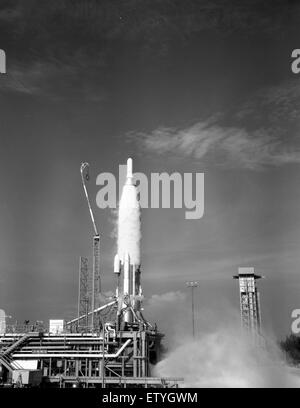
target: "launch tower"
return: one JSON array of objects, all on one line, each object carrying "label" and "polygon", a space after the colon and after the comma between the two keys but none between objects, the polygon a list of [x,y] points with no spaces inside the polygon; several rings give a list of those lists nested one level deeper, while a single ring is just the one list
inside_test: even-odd
[{"label": "launch tower", "polygon": [[238,275],[232,277],[239,280],[240,298],[240,305],[241,319],[242,327],[253,335],[254,337],[261,334],[261,321],[260,298],[259,293],[257,289],[256,282],[259,279],[263,277],[254,273],[254,267],[240,267]]}]

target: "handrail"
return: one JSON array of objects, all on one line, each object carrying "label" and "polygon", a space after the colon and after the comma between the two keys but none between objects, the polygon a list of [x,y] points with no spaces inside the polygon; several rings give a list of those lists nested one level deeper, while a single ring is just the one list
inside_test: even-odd
[{"label": "handrail", "polygon": [[2,352],[2,356],[3,355],[7,356],[8,355],[16,348],[31,336],[29,335],[31,334],[27,333],[26,334],[9,346],[6,350]]},{"label": "handrail", "polygon": [[[17,353],[13,354],[13,357],[16,358],[28,357],[29,356],[32,358],[54,357],[61,358],[68,357],[73,358],[71,357],[90,358],[103,358],[103,354],[102,352],[97,354],[91,353]],[[117,358],[124,350],[132,340],[133,339],[128,339],[117,352],[112,354],[104,353],[104,358]]]}]

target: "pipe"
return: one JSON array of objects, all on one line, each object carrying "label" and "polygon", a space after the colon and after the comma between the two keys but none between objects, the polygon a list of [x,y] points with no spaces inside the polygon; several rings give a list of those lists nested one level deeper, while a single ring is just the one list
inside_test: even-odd
[{"label": "pipe", "polygon": [[130,295],[130,261],[129,254],[127,253],[125,254],[124,271],[124,275],[123,294],[125,295]]},{"label": "pipe", "polygon": [[[111,302],[98,308],[93,311],[89,312],[88,315],[91,315],[92,313],[96,313],[116,303],[116,300],[115,300]],[[76,318],[67,322],[66,325],[68,325],[76,322],[77,321],[78,321],[86,317],[86,315],[83,315],[78,318]]]},{"label": "pipe", "polygon": [[136,287],[136,269],[135,265],[133,265],[132,270],[132,305],[135,310],[135,305],[136,301],[135,303],[136,290],[135,285]]},{"label": "pipe", "polygon": [[[28,354],[20,353],[16,353],[11,355],[14,358],[24,358],[28,357],[33,358],[37,358],[56,357],[54,358],[62,357],[60,358],[69,357],[91,358],[103,358],[103,353],[96,354],[90,353],[84,353],[78,354],[74,353],[70,354],[66,353],[32,353]],[[104,354],[104,358],[117,358],[124,350],[130,343],[133,339],[128,339],[118,351],[117,353],[111,354]]]},{"label": "pipe", "polygon": [[[131,270],[130,259],[128,252],[125,256],[124,269],[124,276],[123,293],[123,297],[128,296],[128,299],[130,299],[131,273],[130,274]],[[131,310],[127,309],[124,314],[124,321],[128,323],[131,323],[132,319],[132,315]],[[124,301],[123,306],[123,307],[127,307],[128,306]]]},{"label": "pipe", "polygon": [[116,335],[116,330],[112,327],[108,324],[110,323],[106,323],[104,327],[105,327],[105,330],[107,333],[111,332],[113,333],[113,337],[115,341]]}]

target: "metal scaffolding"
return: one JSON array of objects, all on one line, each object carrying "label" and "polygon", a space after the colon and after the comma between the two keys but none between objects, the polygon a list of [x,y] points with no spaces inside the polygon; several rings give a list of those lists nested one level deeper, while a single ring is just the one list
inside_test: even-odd
[{"label": "metal scaffolding", "polygon": [[[100,307],[100,296],[101,292],[100,273],[100,239],[99,235],[95,235],[93,238],[93,260],[92,283],[92,311]],[[92,327],[96,326],[95,325],[94,312],[92,315]]]},{"label": "metal scaffolding", "polygon": [[242,327],[249,332],[254,336],[261,334],[261,317],[260,302],[259,293],[256,286],[256,280],[263,277],[254,273],[254,268],[250,267],[240,267],[238,275],[232,277],[239,280],[240,298],[240,305],[241,319]]},{"label": "metal scaffolding", "polygon": [[93,239],[93,268],[92,273],[91,292],[90,303],[92,313],[91,316],[91,325],[93,329],[95,326],[95,321],[94,310],[100,306],[101,288],[100,265],[100,237],[95,220],[95,219],[90,201],[86,183],[90,180],[89,169],[89,164],[86,162],[81,164],[80,170],[81,176],[82,184],[87,202],[92,223],[93,227],[94,234]]},{"label": "metal scaffolding", "polygon": [[83,387],[149,387],[176,387],[184,380],[180,378],[162,378],[152,377],[151,367],[160,359],[160,343],[163,335],[155,330],[141,330],[138,325],[130,326],[132,330],[116,331],[109,323],[105,323],[99,333],[72,333],[68,331],[58,334],[53,334],[45,332],[15,333],[8,333],[0,336],[0,363],[9,372],[22,369],[22,364],[26,361],[42,372],[44,386],[71,387],[76,384]]},{"label": "metal scaffolding", "polygon": [[79,279],[78,302],[78,318],[84,315],[86,319],[77,321],[86,327],[88,327],[88,318],[91,307],[91,300],[90,291],[89,287],[90,287],[89,281],[88,258],[84,257],[80,257],[79,266]]}]

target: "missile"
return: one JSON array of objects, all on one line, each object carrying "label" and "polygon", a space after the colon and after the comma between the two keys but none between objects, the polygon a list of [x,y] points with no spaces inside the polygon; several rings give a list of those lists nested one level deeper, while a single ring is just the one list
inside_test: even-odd
[{"label": "missile", "polygon": [[133,163],[132,158],[128,158],[127,165],[126,181],[123,187],[122,193],[119,205],[118,222],[118,252],[114,259],[114,272],[118,277],[118,285],[117,294],[119,306],[119,311],[123,310],[123,322],[132,323],[136,318],[134,312],[139,311],[141,302],[138,298],[141,294],[140,271],[140,239],[141,235],[140,214],[140,205],[138,200],[136,187],[134,183],[133,170]]}]

